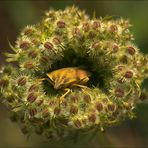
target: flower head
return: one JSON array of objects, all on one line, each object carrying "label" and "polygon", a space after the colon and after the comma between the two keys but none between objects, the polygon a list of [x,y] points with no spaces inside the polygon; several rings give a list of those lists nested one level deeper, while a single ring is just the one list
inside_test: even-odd
[{"label": "flower head", "polygon": [[[93,20],[88,17],[85,12],[80,10],[76,7],[69,7],[64,10],[55,11],[53,10],[48,11],[43,19],[39,24],[32,26],[28,26],[23,30],[19,36],[15,47],[12,47],[14,54],[6,53],[7,59],[5,59],[9,62],[17,61],[19,66],[16,68],[12,66],[4,66],[0,72],[0,93],[5,100],[4,103],[11,108],[10,109],[17,122],[21,123],[23,133],[26,134],[33,130],[38,134],[44,134],[48,139],[65,137],[73,131],[77,131],[77,129],[85,129],[89,130],[94,127],[100,127],[101,131],[104,126],[117,123],[126,117],[133,118],[134,114],[133,110],[142,97],[140,87],[143,81],[147,76],[148,58],[139,51],[138,47],[133,44],[133,37],[129,29],[130,25],[128,20],[121,19],[113,20],[97,19]],[[63,72],[62,68],[69,68],[73,70],[66,73]],[[58,90],[53,87],[57,85],[61,85]],[[52,77],[47,77],[48,73],[52,73]],[[77,71],[73,68],[78,67],[81,71]],[[56,80],[62,78],[62,83]],[[86,71],[90,73],[92,75],[86,75]]]}]

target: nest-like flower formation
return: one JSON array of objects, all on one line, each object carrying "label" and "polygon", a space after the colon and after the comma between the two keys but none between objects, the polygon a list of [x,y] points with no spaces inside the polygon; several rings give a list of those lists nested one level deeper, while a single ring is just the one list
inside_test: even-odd
[{"label": "nest-like flower formation", "polygon": [[[10,109],[13,114],[12,119],[20,123],[23,132],[28,133],[35,131],[36,133],[46,135],[48,138],[63,137],[70,133],[72,136],[73,131],[82,130],[82,131],[100,128],[102,130],[104,126],[108,126],[116,123],[128,117],[133,119],[134,115],[133,111],[141,95],[140,87],[143,80],[147,77],[148,67],[147,57],[140,53],[138,48],[133,42],[133,37],[129,29],[130,25],[128,20],[120,19],[113,20],[102,18],[99,19],[95,18],[91,19],[82,11],[75,7],[69,7],[64,10],[55,11],[53,10],[46,12],[46,15],[39,24],[24,28],[18,38],[15,47],[11,46],[13,53],[6,53],[7,58],[7,62],[12,62],[17,61],[19,67],[15,67],[10,65],[1,67],[0,90],[1,99]],[[87,88],[74,87],[70,88],[71,91],[65,97],[61,104],[59,104],[59,98],[64,93],[64,89],[55,90],[52,84],[47,81],[38,81],[41,79],[47,77],[47,73],[66,67],[77,67],[91,73],[87,86]],[[66,79],[68,72],[65,76],[65,81],[70,81]],[[58,76],[60,77],[60,71]]]}]

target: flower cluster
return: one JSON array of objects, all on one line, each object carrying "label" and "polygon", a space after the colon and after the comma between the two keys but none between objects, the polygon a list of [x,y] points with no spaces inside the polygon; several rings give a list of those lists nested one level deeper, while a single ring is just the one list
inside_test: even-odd
[{"label": "flower cluster", "polygon": [[[20,123],[23,133],[26,134],[33,132],[44,135],[49,139],[56,138],[60,138],[70,135],[68,134],[78,130],[90,130],[93,128],[99,128],[103,131],[103,127],[115,124],[127,118],[132,118],[135,116],[133,111],[137,103],[140,101],[141,91],[140,87],[143,81],[148,75],[148,57],[143,55],[138,48],[133,42],[134,38],[129,29],[130,26],[129,21],[122,18],[114,20],[111,19],[99,18],[90,19],[84,12],[73,6],[74,7],[69,7],[64,10],[52,10],[48,11],[40,23],[33,26],[28,26],[22,30],[16,42],[15,48],[11,45],[13,53],[5,53],[7,57],[6,62],[12,62],[16,61],[18,64],[18,68],[11,65],[3,66],[0,71],[0,89],[1,101],[10,108],[11,112],[13,113],[11,119]],[[38,81],[42,78],[45,78],[47,73],[65,67],[79,67],[90,72],[91,76],[88,85],[88,89],[83,89],[75,87],[71,89],[71,92],[65,96],[64,101],[59,106],[59,97],[63,94],[63,90],[57,91],[53,87],[48,81]]]}]

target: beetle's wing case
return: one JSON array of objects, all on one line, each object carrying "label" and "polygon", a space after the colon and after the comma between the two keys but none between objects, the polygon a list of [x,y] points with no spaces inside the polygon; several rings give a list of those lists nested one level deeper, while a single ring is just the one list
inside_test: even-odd
[{"label": "beetle's wing case", "polygon": [[60,86],[62,84],[66,84],[64,85],[76,82],[76,72],[75,68],[70,67],[68,68],[63,68],[53,71],[49,73],[47,73],[47,75],[53,83],[52,84],[58,85]]},{"label": "beetle's wing case", "polygon": [[90,73],[84,70],[78,69],[75,71],[77,72],[77,76],[81,79],[85,79],[83,78],[88,77],[90,76]]},{"label": "beetle's wing case", "polygon": [[86,71],[81,69],[78,67],[69,67],[67,68],[62,68],[51,72],[46,75],[51,79],[51,80],[54,84],[58,85],[63,84],[67,85],[81,82],[85,83],[90,79],[88,78],[90,74],[88,74],[90,73]]}]

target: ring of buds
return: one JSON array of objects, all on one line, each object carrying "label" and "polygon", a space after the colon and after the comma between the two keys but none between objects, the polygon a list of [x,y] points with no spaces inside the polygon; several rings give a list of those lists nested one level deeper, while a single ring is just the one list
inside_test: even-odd
[{"label": "ring of buds", "polygon": [[[15,48],[11,45],[10,45],[14,53],[5,53],[7,57],[7,62],[17,61],[18,67],[16,68],[11,65],[1,67],[0,90],[1,100],[8,106],[13,114],[11,119],[20,123],[23,133],[27,134],[34,131],[39,134],[46,135],[46,137],[50,139],[55,138],[61,138],[73,133],[79,130],[103,129],[104,126],[112,125],[126,118],[133,118],[134,114],[133,110],[138,102],[141,94],[140,86],[143,80],[147,77],[148,72],[148,58],[138,51],[140,50],[133,43],[133,37],[129,29],[130,25],[128,20],[121,19],[113,20],[102,18],[96,19],[98,18],[91,19],[82,11],[75,7],[69,7],[64,10],[55,11],[53,10],[46,12],[46,15],[39,24],[32,26],[27,26],[21,33],[17,40]],[[64,101],[59,105],[58,98],[63,93],[62,90],[56,91],[51,84],[46,81],[37,81],[41,78],[45,78],[47,73],[64,67],[81,67],[92,73],[88,85],[88,89],[72,88],[70,93],[66,95]]]}]

